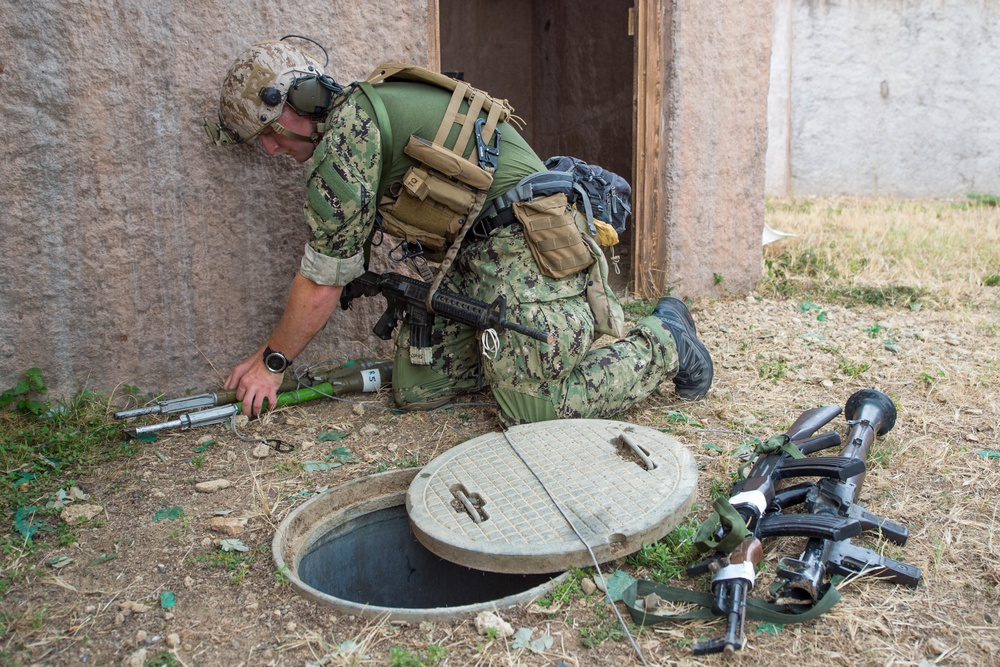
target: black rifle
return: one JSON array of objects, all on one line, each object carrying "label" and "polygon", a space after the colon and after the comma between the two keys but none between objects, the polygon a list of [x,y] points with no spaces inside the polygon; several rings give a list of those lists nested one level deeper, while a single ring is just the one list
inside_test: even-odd
[{"label": "black rifle", "polygon": [[340,299],[340,306],[346,310],[357,297],[381,294],[386,298],[387,308],[372,330],[381,340],[390,340],[398,320],[404,320],[410,327],[410,339],[411,353],[429,355],[434,317],[438,315],[482,331],[490,328],[500,330],[509,329],[543,342],[552,342],[553,338],[550,334],[510,321],[506,319],[506,298],[501,295],[491,304],[440,288],[433,296],[430,303],[435,313],[428,312],[426,305],[429,287],[429,283],[396,273],[380,274],[368,271],[345,286]]},{"label": "black rifle", "polygon": [[[864,471],[864,462],[848,457],[810,457],[794,458],[790,452],[796,449],[803,455],[841,444],[839,434],[831,433],[809,438],[841,412],[839,406],[826,406],[805,411],[782,436],[776,436],[766,443],[774,450],[758,458],[746,479],[733,486],[728,502],[715,501],[721,525],[708,522],[699,534],[699,548],[716,547],[715,553],[707,559],[688,568],[687,574],[692,577],[712,570],[713,613],[727,619],[725,634],[718,638],[693,645],[695,655],[737,651],[742,648],[747,599],[755,583],[755,568],[763,558],[761,538],[783,536],[804,536],[821,540],[838,541],[861,533],[861,525],[856,519],[840,515],[820,514],[783,514],[782,510],[792,504],[777,504],[782,501],[794,501],[795,497],[785,499],[777,494],[776,485],[781,479],[816,476],[831,480],[844,481]],[[726,503],[739,514],[739,518],[730,516]],[[731,543],[741,535],[743,540],[736,546]],[[741,521],[746,531],[735,525]]]},{"label": "black rifle", "polygon": [[[809,540],[799,559],[785,557],[779,561],[778,580],[785,580],[778,593],[778,600],[793,610],[806,608],[819,599],[826,574],[857,575],[864,572],[910,587],[917,587],[922,575],[918,568],[852,544],[849,539],[813,538]],[[866,472],[862,472],[842,482],[826,480],[790,487],[777,494],[783,502],[802,501],[810,516],[827,516],[855,519],[864,530],[878,529],[889,540],[898,545],[904,545],[909,534],[905,527],[878,517],[855,505]],[[852,428],[840,456],[864,462],[877,435],[882,437],[894,427],[896,416],[895,406],[888,396],[875,390],[861,390],[850,396],[845,407],[845,417]]]}]

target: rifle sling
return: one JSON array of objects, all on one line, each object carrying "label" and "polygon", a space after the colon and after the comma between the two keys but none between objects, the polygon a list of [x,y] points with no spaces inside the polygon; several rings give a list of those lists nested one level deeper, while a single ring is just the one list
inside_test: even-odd
[{"label": "rifle sling", "polygon": [[[677,587],[673,587],[646,580],[635,580],[622,591],[622,599],[635,623],[644,626],[651,625],[666,621],[700,619],[706,619],[715,617],[712,611],[714,596],[710,594]],[[780,624],[802,623],[813,620],[829,610],[842,598],[834,585],[830,584],[821,598],[805,612],[797,613],[788,611],[781,605],[774,604],[751,598],[747,599],[747,617],[756,621]],[[648,612],[637,605],[637,599],[650,594],[655,594],[664,601],[695,604],[702,608],[680,614],[673,614],[660,615]]]}]

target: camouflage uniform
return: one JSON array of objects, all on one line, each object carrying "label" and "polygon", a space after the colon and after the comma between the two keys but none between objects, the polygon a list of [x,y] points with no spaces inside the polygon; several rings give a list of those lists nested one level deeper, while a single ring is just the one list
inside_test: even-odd
[{"label": "camouflage uniform", "polygon": [[[404,408],[430,407],[488,384],[500,406],[505,425],[565,417],[610,417],[639,402],[678,370],[674,338],[658,317],[644,318],[626,337],[607,346],[592,349],[596,325],[585,295],[589,273],[585,271],[557,280],[540,275],[518,223],[496,230],[486,240],[467,238],[442,287],[491,303],[501,294],[507,298],[509,320],[555,334],[551,345],[509,331],[499,334],[499,347],[494,356],[483,354],[481,333],[438,316],[432,335],[433,358],[429,367],[410,364],[408,327],[400,326],[393,380],[395,400]],[[321,284],[342,285],[363,273],[363,245],[373,230],[377,201],[414,161],[402,154],[402,145],[413,132],[430,140],[435,132],[451,94],[424,84],[385,83],[376,88],[388,112],[393,140],[389,165],[383,165],[382,136],[366,98],[358,92],[332,112],[310,167],[305,215],[313,233],[300,269],[305,277]],[[489,199],[509,189],[524,176],[545,167],[512,126],[501,124],[500,156]]]}]

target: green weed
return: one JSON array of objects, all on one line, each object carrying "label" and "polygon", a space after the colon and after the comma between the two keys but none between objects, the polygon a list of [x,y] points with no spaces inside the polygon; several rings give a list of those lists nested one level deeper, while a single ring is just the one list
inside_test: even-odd
[{"label": "green weed", "polygon": [[838,365],[839,370],[845,375],[849,377],[856,377],[868,371],[871,366],[870,362],[863,361],[855,362],[842,357],[839,362]]},{"label": "green weed", "polygon": [[383,462],[376,465],[374,472],[377,473],[385,472],[391,469],[407,469],[421,466],[420,459],[416,456],[395,459],[388,462]]},{"label": "green weed", "polygon": [[653,579],[662,583],[679,577],[684,574],[685,568],[696,560],[697,554],[693,541],[699,526],[693,519],[680,525],[659,541],[649,545],[645,545],[638,551],[626,557],[626,562],[634,566],[648,569]]},{"label": "green weed", "polygon": [[[133,443],[123,437],[121,430],[107,420],[108,400],[85,390],[68,401],[54,403],[46,399],[47,389],[37,367],[27,371],[18,383],[0,394],[0,470],[6,471],[0,476],[0,519],[9,526],[19,520],[20,531],[0,537],[3,566],[46,545],[50,541],[64,546],[76,542],[77,532],[60,522],[56,510],[34,509],[35,504],[43,507],[45,498],[88,469],[105,462],[126,456],[133,452]],[[8,567],[1,567],[7,575]]]},{"label": "green weed", "polygon": [[568,577],[563,581],[550,593],[537,601],[538,606],[546,609],[557,606],[567,601],[572,597],[580,594],[582,591],[580,584],[585,575],[583,571],[579,568],[570,568]]},{"label": "green weed", "polygon": [[424,649],[412,651],[404,649],[398,645],[393,646],[390,650],[389,665],[392,667],[429,667],[436,666],[444,660],[447,654],[447,649],[436,643],[428,646]]},{"label": "green weed", "polygon": [[786,360],[780,357],[764,362],[758,369],[758,374],[761,379],[776,382],[785,376],[787,372]]},{"label": "green weed", "polygon": [[642,319],[651,315],[652,311],[655,306],[656,300],[645,298],[647,299],[634,299],[622,303],[622,307],[625,314],[626,318],[632,321],[637,321]]}]

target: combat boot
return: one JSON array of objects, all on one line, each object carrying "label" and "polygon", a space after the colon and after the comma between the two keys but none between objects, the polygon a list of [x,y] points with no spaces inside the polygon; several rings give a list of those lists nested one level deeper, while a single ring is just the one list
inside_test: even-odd
[{"label": "combat boot", "polygon": [[704,397],[711,386],[714,375],[713,363],[709,353],[697,337],[696,327],[691,313],[682,301],[674,297],[667,296],[659,300],[652,314],[660,319],[671,332],[675,341],[678,355],[678,370],[673,379],[677,394],[684,400],[695,400]]}]

